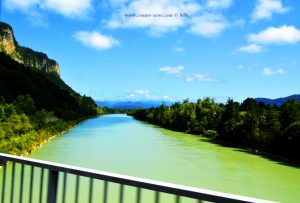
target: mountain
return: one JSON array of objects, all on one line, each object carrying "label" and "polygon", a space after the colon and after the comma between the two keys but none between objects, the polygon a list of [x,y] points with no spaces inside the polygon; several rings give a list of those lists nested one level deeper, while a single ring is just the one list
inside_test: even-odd
[{"label": "mountain", "polygon": [[94,100],[90,97],[82,96],[70,88],[59,76],[60,70],[58,64],[53,60],[48,58],[46,54],[34,51],[29,48],[21,47],[18,44],[14,36],[11,26],[5,23],[0,23],[0,103],[7,103],[9,104],[15,102],[18,97],[21,98],[28,97],[34,101],[34,104],[37,110],[45,110],[52,113],[59,118],[67,120],[76,120],[97,115],[100,112]]},{"label": "mountain", "polygon": [[72,127],[82,120],[96,116],[104,113],[103,109],[99,108],[91,97],[82,96],[73,90],[60,78],[58,64],[53,60],[48,58],[46,54],[36,52],[28,48],[20,47],[16,41],[11,27],[4,23],[0,23],[0,100],[0,152],[20,155],[24,155],[30,153],[53,136],[56,136]]},{"label": "mountain", "polygon": [[5,54],[0,52],[0,100],[4,100],[7,104],[12,102],[20,95],[29,95],[33,100],[37,109],[39,110],[44,109],[49,112],[53,112],[58,117],[68,120],[72,120],[97,115],[97,107],[92,98],[82,96],[77,93],[70,92],[62,88],[54,82],[50,80],[39,70],[27,68],[24,65],[17,62]]},{"label": "mountain", "polygon": [[96,101],[96,103],[98,106],[105,107],[105,106],[109,108],[116,109],[127,109],[144,108],[148,108],[157,107],[161,105],[163,103],[167,105],[171,105],[171,102],[157,101],[123,101],[117,100],[119,101]]},{"label": "mountain", "polygon": [[73,89],[66,84],[60,77],[60,69],[58,64],[55,60],[51,59],[44,53],[38,52],[33,50],[29,48],[20,46],[15,38],[13,30],[11,26],[3,22],[0,22],[0,53],[6,54],[8,56],[12,59],[21,64],[25,66],[24,67],[33,69],[38,70],[48,79],[55,83],[61,88],[66,90],[72,93],[77,93]]},{"label": "mountain", "polygon": [[256,98],[255,100],[259,102],[262,102],[266,104],[276,104],[277,106],[281,106],[284,102],[290,99],[294,99],[298,101],[300,101],[300,94],[294,94],[296,95],[291,95],[286,97],[274,99],[264,98]]},{"label": "mountain", "polygon": [[43,53],[35,51],[31,49],[26,47],[20,46],[15,38],[13,30],[11,26],[3,22],[0,22],[0,52],[3,52],[11,57],[11,58],[27,67],[38,69],[45,73],[49,74],[53,74],[59,77],[60,75],[60,69],[58,64],[55,60],[51,59],[49,59],[47,55]]}]

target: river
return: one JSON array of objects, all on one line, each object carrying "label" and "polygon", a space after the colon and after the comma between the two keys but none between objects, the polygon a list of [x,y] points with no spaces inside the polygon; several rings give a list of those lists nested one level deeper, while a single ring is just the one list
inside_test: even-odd
[{"label": "river", "polygon": [[271,200],[282,202],[300,202],[300,168],[290,166],[255,155],[248,153],[236,148],[224,147],[213,143],[208,139],[201,137],[167,130],[135,120],[131,117],[120,114],[97,117],[86,121],[61,136],[57,137],[33,153],[30,157],[50,161],[117,173],[185,185],[213,190]]}]

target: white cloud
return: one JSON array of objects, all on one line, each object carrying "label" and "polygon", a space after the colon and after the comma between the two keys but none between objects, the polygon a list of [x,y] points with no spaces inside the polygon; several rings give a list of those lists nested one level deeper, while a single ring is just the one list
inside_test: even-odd
[{"label": "white cloud", "polygon": [[195,34],[204,36],[209,37],[215,36],[220,34],[223,30],[227,28],[229,25],[223,16],[215,14],[204,14],[204,15],[192,18],[190,31]]},{"label": "white cloud", "polygon": [[190,75],[186,78],[186,82],[202,81],[209,82],[216,82],[217,80],[210,76],[211,75],[200,73],[194,73]]},{"label": "white cloud", "polygon": [[92,0],[44,0],[42,4],[42,8],[52,10],[61,14],[65,16],[71,17],[76,16],[83,16],[89,11],[92,9]]},{"label": "white cloud", "polygon": [[102,35],[101,33],[94,31],[90,32],[86,31],[78,31],[72,36],[86,46],[100,50],[112,48],[114,46],[119,44],[119,41],[109,36]]},{"label": "white cloud", "polygon": [[15,9],[19,9],[24,11],[29,9],[33,6],[39,3],[41,1],[39,0],[4,0],[4,4],[5,8],[12,10]]},{"label": "white cloud", "polygon": [[166,101],[176,101],[174,99],[168,96],[164,95],[163,97],[162,95],[162,99]]},{"label": "white cloud", "polygon": [[131,93],[143,95],[148,95],[150,91],[148,90],[136,90]]},{"label": "white cloud", "polygon": [[178,52],[184,52],[185,50],[185,48],[177,46],[176,45],[173,49],[173,51]]},{"label": "white cloud", "polygon": [[184,66],[180,65],[181,66],[173,66],[175,67],[170,66],[166,66],[159,69],[159,71],[163,72],[167,74],[173,74],[177,75],[181,74],[184,70]]},{"label": "white cloud", "polygon": [[157,96],[152,94],[149,90],[139,89],[140,90],[129,91],[125,91],[126,97],[128,99],[143,100],[141,99],[154,100],[162,100],[169,101],[173,101],[175,100],[170,97],[165,95],[163,96]]},{"label": "white cloud", "polygon": [[231,6],[233,1],[231,0],[208,0],[206,6],[210,8],[216,9],[223,8],[227,8]]},{"label": "white cloud", "polygon": [[145,90],[141,89],[142,90],[127,91],[124,92],[128,95],[125,97],[129,98],[133,98],[139,96],[145,97],[146,98],[151,97],[150,92],[149,90]]},{"label": "white cloud", "polygon": [[17,9],[19,9],[29,14],[33,12],[38,12],[42,13],[44,11],[51,10],[65,16],[70,17],[81,17],[79,18],[85,17],[90,10],[92,10],[92,0],[5,0],[4,3],[5,8],[12,10]]},{"label": "white cloud", "polygon": [[281,75],[286,73],[286,72],[285,70],[281,68],[274,70],[270,68],[266,67],[263,69],[263,75],[267,76],[276,75]]},{"label": "white cloud", "polygon": [[288,7],[284,7],[282,4],[281,0],[257,0],[256,6],[252,14],[252,18],[255,22],[255,20],[263,19],[267,19],[271,18],[274,13],[284,13],[288,11],[289,9]]},{"label": "white cloud", "polygon": [[237,49],[237,51],[241,52],[254,53],[258,53],[263,51],[263,47],[261,45],[255,44],[249,44],[251,45],[243,46]]},{"label": "white cloud", "polygon": [[[185,14],[191,15],[195,13],[200,10],[201,6],[197,3],[191,0],[184,1],[172,0],[160,0],[156,1],[148,0],[138,0],[127,3],[121,2],[122,6],[119,5],[118,7],[114,9],[115,11],[110,20],[106,21],[109,28],[148,28],[153,33],[161,33],[166,32],[172,30],[176,30],[177,28],[185,25],[187,17],[174,16],[174,14],[187,13]],[[158,16],[155,17],[156,14],[169,15],[169,14],[173,15],[172,17]]]},{"label": "white cloud", "polygon": [[[123,28],[133,28],[131,29],[139,28],[148,30],[151,35],[160,35],[168,32],[177,30],[180,28],[188,30],[192,33],[202,36],[209,37],[215,36],[221,33],[226,28],[241,24],[243,21],[236,21],[232,23],[228,22],[219,9],[227,9],[232,5],[233,0],[207,0],[203,1],[187,0],[141,0],[130,1],[126,0],[110,0],[109,2],[114,12],[109,19],[103,20],[107,27],[112,29]],[[155,14],[167,15],[171,13],[172,17],[154,17]],[[180,17],[182,14],[187,14],[186,17]]]},{"label": "white cloud", "polygon": [[287,44],[296,43],[300,41],[300,30],[299,30],[293,26],[289,26],[285,25],[284,26],[278,27],[270,27],[256,34],[252,34],[248,36],[249,41],[262,44]]}]

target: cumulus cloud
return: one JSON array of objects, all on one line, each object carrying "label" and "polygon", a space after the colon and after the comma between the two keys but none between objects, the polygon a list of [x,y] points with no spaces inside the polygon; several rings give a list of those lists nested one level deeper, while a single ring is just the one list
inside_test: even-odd
[{"label": "cumulus cloud", "polygon": [[92,0],[5,0],[4,3],[5,8],[12,10],[15,9],[19,9],[29,14],[32,12],[40,12],[50,10],[58,13],[65,16],[70,17],[82,17],[86,16],[88,12],[92,9]]},{"label": "cumulus cloud", "polygon": [[5,8],[10,9],[10,10],[13,9],[19,9],[24,11],[29,9],[33,6],[40,3],[40,0],[4,0],[4,4]]},{"label": "cumulus cloud", "polygon": [[[115,11],[109,19],[104,21],[108,27],[113,29],[120,28],[141,28],[149,30],[151,34],[158,34],[158,35],[182,28],[186,29],[195,34],[207,37],[211,37],[220,34],[223,30],[231,25],[220,12],[218,9],[228,9],[232,4],[233,0],[209,0],[201,2],[192,0],[187,0],[183,1],[179,0],[159,0],[155,1],[149,0],[138,0],[134,1],[120,0],[114,0],[109,2]],[[158,18],[157,14],[163,14]],[[173,17],[165,17],[170,14]]]},{"label": "cumulus cloud", "polygon": [[191,24],[190,32],[195,33],[193,34],[209,37],[215,36],[219,34],[225,29],[229,26],[229,23],[225,20],[223,16],[215,14],[204,14],[204,15],[196,17],[192,19]]},{"label": "cumulus cloud", "polygon": [[190,74],[186,79],[186,82],[203,81],[208,82],[216,82],[217,80],[210,76],[211,75],[200,73],[192,73],[194,74]]},{"label": "cumulus cloud", "polygon": [[231,6],[233,1],[231,0],[208,0],[206,6],[210,8],[217,9],[223,8],[227,8]]},{"label": "cumulus cloud", "polygon": [[91,10],[92,6],[92,0],[46,0],[42,5],[43,8],[52,10],[66,16],[72,17],[73,16],[82,16],[86,14],[87,12]]},{"label": "cumulus cloud", "polygon": [[300,30],[299,30],[293,26],[289,26],[285,25],[284,26],[278,27],[270,27],[256,34],[252,34],[248,36],[249,41],[262,44],[287,44],[296,43],[300,41]]},{"label": "cumulus cloud", "polygon": [[94,31],[90,32],[86,31],[78,31],[72,36],[79,41],[84,45],[88,47],[94,48],[99,50],[108,49],[119,44],[119,41],[115,39],[110,36],[106,36],[101,34],[101,33]]},{"label": "cumulus cloud", "polygon": [[144,99],[151,100],[159,100],[171,101],[175,100],[170,97],[165,95],[163,96],[157,96],[152,94],[149,90],[139,89],[137,90],[129,91],[125,91],[126,97],[128,99],[133,99],[140,100]]},{"label": "cumulus cloud", "polygon": [[281,68],[274,70],[270,68],[266,67],[263,69],[263,75],[267,76],[276,75],[281,75],[286,73],[286,72],[285,70]]},{"label": "cumulus cloud", "polygon": [[237,51],[241,52],[245,52],[253,54],[254,53],[258,53],[263,51],[263,47],[261,45],[255,44],[249,44],[251,45],[243,46],[237,49]]},{"label": "cumulus cloud", "polygon": [[130,95],[149,95],[150,93],[150,91],[148,90],[144,90],[140,89],[142,90],[127,91],[125,92],[128,93]]},{"label": "cumulus cloud", "polygon": [[175,67],[170,66],[166,66],[159,69],[159,71],[163,72],[167,74],[173,74],[177,75],[181,74],[184,70],[184,66],[180,65],[181,66],[173,66]]},{"label": "cumulus cloud", "polygon": [[281,0],[257,0],[256,6],[252,14],[252,18],[255,22],[255,20],[266,19],[270,19],[274,13],[284,13],[288,11],[290,9],[287,7],[283,6]]},{"label": "cumulus cloud", "polygon": [[160,33],[166,32],[170,30],[174,30],[184,25],[187,18],[178,16],[176,18],[175,14],[185,13],[191,15],[195,13],[200,10],[201,6],[198,4],[190,0],[186,1],[162,0],[157,1],[147,0],[139,0],[128,3],[124,3],[116,8],[116,12],[113,14],[111,19],[107,21],[108,27],[113,28],[147,28],[151,30],[149,31]]}]

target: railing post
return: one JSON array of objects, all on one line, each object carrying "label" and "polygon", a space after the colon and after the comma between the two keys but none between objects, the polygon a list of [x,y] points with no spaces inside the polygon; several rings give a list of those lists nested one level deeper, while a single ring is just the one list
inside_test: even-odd
[{"label": "railing post", "polygon": [[50,170],[49,169],[48,184],[48,188],[47,199],[47,203],[56,203],[57,199],[57,195],[58,179],[58,171]]}]

